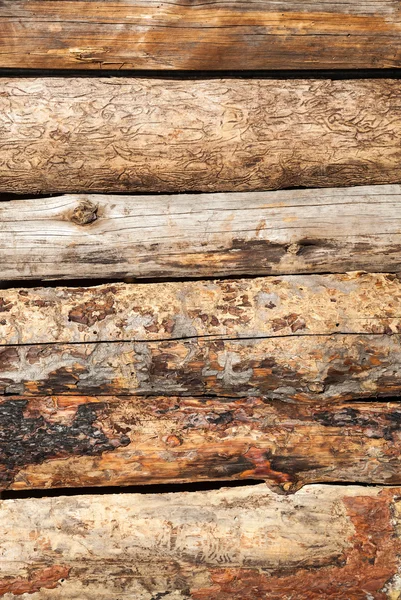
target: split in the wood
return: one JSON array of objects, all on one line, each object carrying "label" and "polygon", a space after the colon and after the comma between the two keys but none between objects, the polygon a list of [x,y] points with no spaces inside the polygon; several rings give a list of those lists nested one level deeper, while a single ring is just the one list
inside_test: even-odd
[{"label": "split in the wood", "polygon": [[260,486],[181,494],[88,496],[0,501],[0,592],[8,600],[26,595],[33,600],[64,600],[68,598],[91,600],[119,600],[123,598],[139,600],[289,600],[295,597],[300,600],[346,600],[355,599],[396,600],[401,594],[400,577],[400,488],[372,488],[356,486],[308,486],[289,497],[279,496]]},{"label": "split in the wood", "polygon": [[[79,496],[129,494],[150,494],[154,495],[176,493],[189,493],[209,491],[217,491],[223,488],[252,487],[265,483],[263,479],[234,479],[222,480],[218,480],[206,480],[186,482],[180,482],[138,485],[119,486],[104,486],[49,488],[31,488],[17,489],[9,488],[0,490],[0,500],[16,500],[36,498],[49,498]],[[284,492],[279,488],[273,488],[275,492],[282,494]],[[267,484],[269,488],[273,487]],[[371,484],[363,484],[367,486]]]},{"label": "split in the wood", "polygon": [[401,185],[379,186],[291,191],[132,196],[87,194],[17,200],[0,203],[0,277],[3,281],[65,279],[181,278],[333,272],[360,270],[371,272],[401,272],[401,237],[398,211],[401,200]]}]

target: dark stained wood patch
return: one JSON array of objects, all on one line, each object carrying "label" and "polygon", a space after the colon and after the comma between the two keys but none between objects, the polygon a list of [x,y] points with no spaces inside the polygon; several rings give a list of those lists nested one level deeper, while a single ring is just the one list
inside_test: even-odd
[{"label": "dark stained wood patch", "polygon": [[293,492],[308,483],[337,481],[382,484],[401,484],[401,470],[399,462],[401,426],[401,406],[397,403],[379,403],[335,404],[324,406],[303,405],[269,401],[262,397],[236,399],[183,397],[45,397],[3,397],[0,404],[0,470],[2,488],[18,490],[37,488],[140,485],[169,483],[261,479],[279,493]]}]

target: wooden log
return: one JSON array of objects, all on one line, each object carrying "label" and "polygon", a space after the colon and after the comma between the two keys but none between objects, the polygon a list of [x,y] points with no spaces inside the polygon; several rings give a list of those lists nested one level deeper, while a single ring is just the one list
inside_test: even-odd
[{"label": "wooden log", "polygon": [[248,280],[165,283],[140,285],[115,284],[92,288],[16,289],[4,290],[0,296],[0,392],[4,394],[169,395],[265,396],[271,399],[320,402],[399,394],[401,382],[400,316],[401,283],[396,275],[350,273],[342,275],[293,276]]},{"label": "wooden log", "polygon": [[382,484],[401,484],[401,403],[336,404],[325,406],[294,405],[287,403],[270,403],[263,398],[246,399],[157,397],[148,398],[126,397],[1,397],[0,410],[0,488],[18,490],[90,486],[118,486],[226,480],[263,479],[274,490],[289,493],[308,483],[341,481]]},{"label": "wooden log", "polygon": [[214,79],[192,80],[68,78],[5,79],[0,82],[0,192],[30,193],[43,192],[107,192],[253,191],[297,186],[324,187],[400,182],[401,140],[401,83],[397,80],[322,80]]},{"label": "wooden log", "polygon": [[328,2],[323,0],[307,3],[297,0],[249,2],[239,1],[204,3],[200,1],[187,3],[177,2],[159,3],[149,0],[104,1],[99,4],[91,1],[5,0],[0,7],[0,68],[89,69],[227,70],[238,69],[351,69],[401,67],[401,52],[398,44],[401,28],[399,6],[396,0],[376,0],[370,3]]},{"label": "wooden log", "polygon": [[401,242],[399,208],[401,201],[401,185],[247,193],[173,195],[165,196],[119,196],[83,195],[12,201],[0,203],[0,278],[12,280],[107,277],[112,278],[205,277],[294,273],[339,272],[354,270],[401,272]]},{"label": "wooden log", "polygon": [[0,351],[0,394],[33,395],[54,394],[77,395],[187,395],[239,397],[261,395],[272,400],[319,403],[373,397],[386,397],[398,395],[401,391],[401,334],[386,335],[368,334],[334,334],[318,336],[296,335],[261,339],[249,338],[234,340],[195,338],[166,341],[31,345],[3,347]]},{"label": "wooden log", "polygon": [[399,571],[400,535],[400,489],[318,485],[305,488],[290,498],[277,495],[260,486],[204,492],[146,495],[140,494],[100,495],[2,501],[0,505],[0,590],[7,600],[25,595],[34,600],[59,600],[67,598],[106,600],[134,599],[215,600],[289,599],[294,596],[300,599],[344,600],[369,598],[395,600],[401,593]]},{"label": "wooden log", "polygon": [[401,332],[401,281],[397,274],[372,274],[354,272],[344,274],[268,277],[251,279],[196,281],[136,284],[108,284],[92,287],[65,287],[13,288],[0,290],[0,346],[14,345],[63,343],[167,341],[198,338],[229,339],[277,337],[300,336],[316,336],[336,334],[389,334]]}]

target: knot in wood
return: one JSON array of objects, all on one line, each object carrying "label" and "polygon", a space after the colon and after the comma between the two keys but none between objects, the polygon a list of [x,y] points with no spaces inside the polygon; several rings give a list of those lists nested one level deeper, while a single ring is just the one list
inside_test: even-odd
[{"label": "knot in wood", "polygon": [[325,386],[323,383],[319,382],[312,382],[308,384],[308,388],[311,392],[318,393],[323,393],[325,390]]},{"label": "knot in wood", "polygon": [[74,210],[71,216],[71,221],[79,225],[84,225],[89,224],[95,221],[97,217],[98,206],[89,200],[84,198]]},{"label": "knot in wood", "polygon": [[176,447],[181,445],[182,443],[182,441],[178,436],[174,435],[169,435],[165,441],[166,444],[171,447]]},{"label": "knot in wood", "polygon": [[288,254],[296,255],[300,252],[301,248],[301,247],[298,243],[294,243],[290,245],[286,248]]}]

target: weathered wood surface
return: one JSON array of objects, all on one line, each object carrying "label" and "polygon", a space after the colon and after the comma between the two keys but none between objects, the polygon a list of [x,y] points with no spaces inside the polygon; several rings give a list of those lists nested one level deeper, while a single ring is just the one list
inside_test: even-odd
[{"label": "weathered wood surface", "polygon": [[149,284],[115,284],[91,288],[17,289],[3,290],[0,295],[0,394],[44,394],[213,395],[234,396],[265,395],[270,399],[319,402],[398,394],[401,388],[401,284],[397,275],[351,273],[342,275],[322,275],[273,277],[250,280],[210,281]]},{"label": "weathered wood surface", "polygon": [[377,0],[361,3],[344,0],[339,2],[290,0],[249,2],[234,0],[227,2],[156,2],[152,0],[92,1],[4,0],[0,7],[0,67],[14,68],[105,69],[184,69],[189,70],[367,68],[401,67],[399,42],[401,19],[399,4],[396,0]]},{"label": "weathered wood surface", "polygon": [[271,492],[263,485],[207,492],[148,495],[83,496],[2,501],[0,505],[0,590],[6,600],[28,596],[32,600],[91,599],[100,600],[152,600],[164,598],[170,600],[289,600],[295,597],[300,600],[398,599],[401,589],[398,573],[400,561],[400,489],[350,486],[308,486],[291,497],[282,497]]},{"label": "weathered wood surface", "polygon": [[0,488],[17,490],[90,486],[118,486],[222,480],[264,479],[274,491],[291,492],[308,483],[341,481],[383,484],[401,484],[401,403],[365,403],[316,406],[271,403],[262,398],[239,399],[179,397],[60,397],[2,397],[0,405]]},{"label": "weathered wood surface", "polygon": [[262,395],[269,399],[299,402],[330,402],[371,397],[385,397],[397,395],[401,392],[401,334],[384,335],[370,334],[333,334],[329,335],[294,335],[259,339],[253,338],[230,340],[199,338],[158,341],[7,346],[0,350],[0,394],[35,395],[52,394],[83,395],[212,395],[234,397]]},{"label": "weathered wood surface", "polygon": [[201,194],[157,196],[119,196],[83,195],[12,201],[0,203],[0,279],[9,280],[107,277],[118,278],[230,276],[247,274],[339,272],[355,270],[401,272],[401,185],[384,186],[218,194]]},{"label": "weathered wood surface", "polygon": [[214,79],[192,80],[67,78],[5,79],[0,82],[0,192],[34,193],[41,192],[107,191],[164,192],[197,191],[253,191],[297,186],[326,187],[400,182],[401,142],[401,82],[397,80],[322,80]]},{"label": "weathered wood surface", "polygon": [[227,339],[340,334],[384,334],[401,333],[401,280],[398,274],[390,274],[353,272],[344,274],[289,276],[226,280],[194,281],[136,284],[115,283],[91,287],[65,287],[13,288],[0,290],[0,345],[134,341],[164,341],[190,338]]}]

